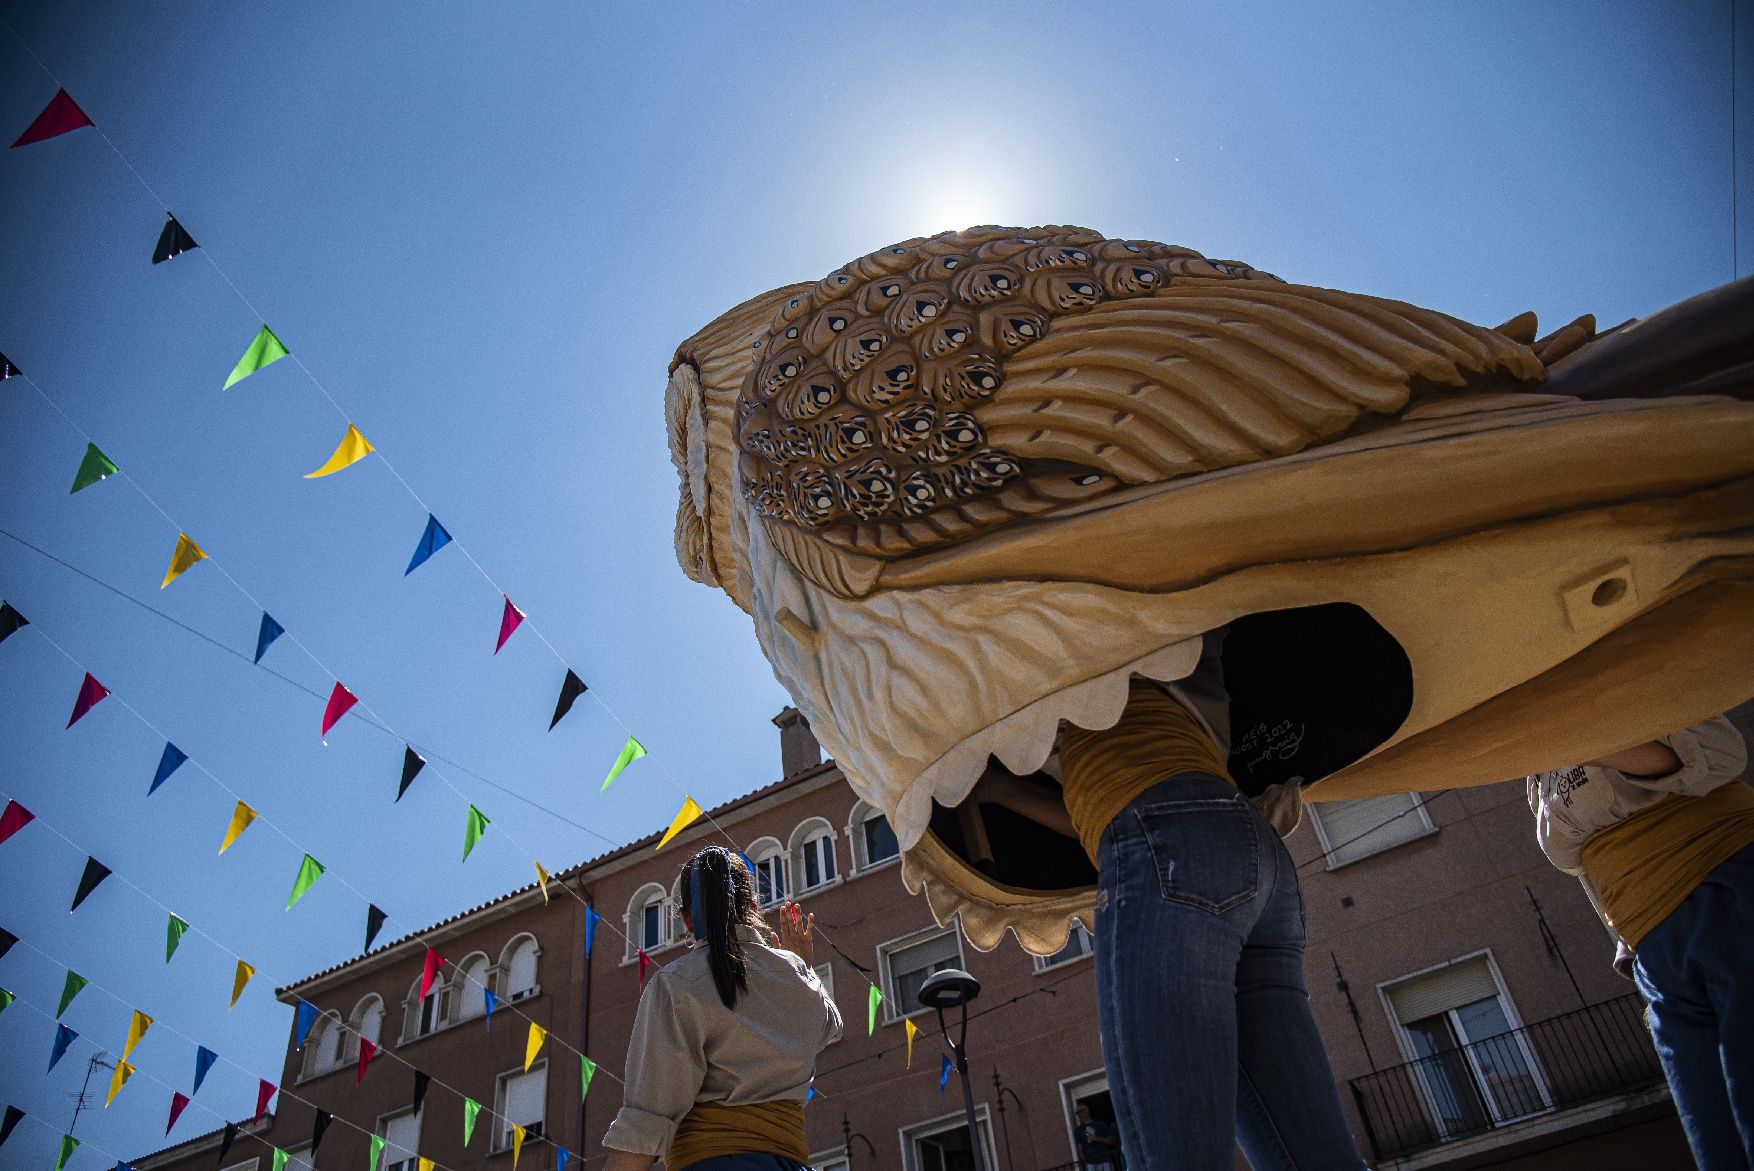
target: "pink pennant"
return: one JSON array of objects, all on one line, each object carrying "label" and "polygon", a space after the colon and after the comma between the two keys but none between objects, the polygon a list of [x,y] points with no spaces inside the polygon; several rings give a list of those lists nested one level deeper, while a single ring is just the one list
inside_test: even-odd
[{"label": "pink pennant", "polygon": [[426,998],[442,967],[444,960],[440,954],[430,947],[426,949],[421,985],[421,1000]]},{"label": "pink pennant", "polygon": [[325,743],[327,734],[341,717],[353,706],[357,703],[357,698],[337,680],[327,702],[323,717],[321,734]]},{"label": "pink pennant", "polygon": [[653,961],[643,949],[637,949],[639,972],[639,979],[642,987]]},{"label": "pink pennant", "polygon": [[9,800],[3,812],[0,812],[0,843],[4,842],[34,819],[34,815],[15,800]]},{"label": "pink pennant", "polygon": [[45,140],[87,126],[95,125],[65,90],[61,88],[42,112],[13,144],[14,148]]},{"label": "pink pennant", "polygon": [[278,1089],[274,1084],[264,1079],[259,1079],[259,1085],[256,1110],[252,1120],[258,1120],[266,1113],[268,1104]]},{"label": "pink pennant", "polygon": [[190,1098],[179,1092],[173,1092],[173,1098],[170,1109],[169,1118],[165,1131],[167,1136],[190,1101]]},{"label": "pink pennant", "polygon": [[521,624],[525,617],[524,613],[517,609],[507,596],[501,595],[505,598],[498,638],[494,653],[496,655],[512,634]]},{"label": "pink pennant", "polygon": [[87,672],[84,677],[81,689],[66,727],[70,728],[99,702],[110,694],[108,689]]},{"label": "pink pennant", "polygon": [[362,1036],[359,1041],[359,1056],[356,1079],[356,1087],[362,1084],[368,1066],[378,1049],[377,1044]]}]

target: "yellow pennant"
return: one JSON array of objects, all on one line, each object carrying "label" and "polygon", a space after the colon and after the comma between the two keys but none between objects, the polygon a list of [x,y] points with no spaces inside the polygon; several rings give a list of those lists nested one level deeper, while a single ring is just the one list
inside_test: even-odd
[{"label": "yellow pennant", "polygon": [[258,815],[253,809],[240,800],[237,804],[218,852],[222,855],[237,839]]},{"label": "yellow pennant", "polygon": [[546,1029],[532,1022],[529,1027],[526,1051],[526,1059],[524,1069],[527,1072],[541,1049],[547,1034]]},{"label": "yellow pennant", "polygon": [[123,1060],[131,1054],[131,1050],[137,1045],[154,1022],[151,1017],[135,1009],[133,1013],[124,1047]]},{"label": "yellow pennant", "polygon": [[420,1157],[417,1159],[418,1171],[433,1171],[436,1162],[433,1159],[425,1157]]},{"label": "yellow pennant", "polygon": [[362,459],[373,451],[373,447],[350,421],[346,434],[334,452],[325,464],[311,473],[307,473],[303,478],[318,478],[330,475],[343,469]]},{"label": "yellow pennant", "polygon": [[106,1110],[113,1101],[123,1086],[135,1071],[135,1067],[125,1060],[117,1062],[110,1084],[105,1103]]},{"label": "yellow pennant", "polygon": [[166,587],[179,576],[207,556],[203,550],[185,533],[180,533],[168,568],[161,585],[161,589]]},{"label": "yellow pennant", "polygon": [[255,973],[253,966],[247,963],[240,958],[237,963],[231,1000],[228,1009],[234,1008],[242,992]]},{"label": "yellow pennant", "polygon": [[702,815],[702,807],[690,796],[685,798],[683,805],[655,849],[660,850],[685,828]]},{"label": "yellow pennant", "polygon": [[521,1147],[526,1135],[526,1128],[514,1124],[511,1128],[513,1144],[513,1159],[512,1166],[515,1171],[521,1152]]},{"label": "yellow pennant", "polygon": [[904,1022],[905,1026],[907,1051],[906,1062],[906,1068],[911,1069],[913,1046],[918,1029],[913,1020],[909,1019]]},{"label": "yellow pennant", "polygon": [[539,861],[533,861],[534,866],[545,904],[549,902],[548,884],[551,876]]}]

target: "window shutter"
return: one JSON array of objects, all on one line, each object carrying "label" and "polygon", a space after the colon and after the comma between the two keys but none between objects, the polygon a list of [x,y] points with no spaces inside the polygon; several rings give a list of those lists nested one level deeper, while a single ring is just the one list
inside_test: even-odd
[{"label": "window shutter", "polygon": [[1386,989],[1398,1021],[1404,1025],[1461,1006],[1497,996],[1498,990],[1485,957],[1477,957]]},{"label": "window shutter", "polygon": [[1392,795],[1325,803],[1312,803],[1308,806],[1318,818],[1328,845],[1328,854],[1332,865],[1340,865],[1386,849],[1425,834],[1427,830],[1424,820],[1416,810],[1416,799],[1410,794]]},{"label": "window shutter", "polygon": [[537,982],[537,947],[534,941],[526,939],[513,951],[508,972],[508,999],[515,1000],[535,987]]},{"label": "window shutter", "polygon": [[384,1133],[385,1140],[385,1150],[382,1160],[382,1165],[390,1165],[417,1158],[420,1130],[420,1115],[411,1112],[397,1115],[387,1120]]},{"label": "window shutter", "polygon": [[547,1074],[547,1067],[543,1065],[528,1072],[515,1075],[505,1080],[503,1118],[505,1142],[509,1143],[510,1125],[516,1124],[527,1128],[544,1121]]}]

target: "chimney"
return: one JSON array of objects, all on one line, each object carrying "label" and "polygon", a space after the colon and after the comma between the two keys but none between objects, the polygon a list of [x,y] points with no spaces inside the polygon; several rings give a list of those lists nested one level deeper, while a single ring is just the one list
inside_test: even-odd
[{"label": "chimney", "polygon": [[822,763],[821,748],[806,719],[796,708],[786,707],[771,721],[780,729],[783,777],[788,777]]}]

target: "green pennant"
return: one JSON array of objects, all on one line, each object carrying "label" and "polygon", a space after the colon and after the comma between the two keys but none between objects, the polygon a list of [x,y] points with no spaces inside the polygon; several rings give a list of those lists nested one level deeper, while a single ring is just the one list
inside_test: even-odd
[{"label": "green pennant", "polygon": [[634,761],[647,756],[647,749],[630,735],[600,788],[600,792],[605,791],[614,780]]},{"label": "green pennant", "polygon": [[174,913],[170,913],[167,926],[166,964],[170,962],[189,926],[188,922],[182,919]]},{"label": "green pennant", "polygon": [[118,471],[117,466],[105,456],[95,444],[88,442],[88,448],[76,475],[70,494],[76,493]]},{"label": "green pennant", "polygon": [[307,853],[304,857],[287,903],[286,909],[290,910],[325,872],[326,868]]},{"label": "green pennant", "polygon": [[465,862],[483,835],[491,821],[481,811],[471,804],[469,808],[466,826],[465,843],[462,857]]},{"label": "green pennant", "polygon": [[55,1016],[58,1020],[73,1000],[88,982],[85,978],[72,971],[68,970],[61,998]]},{"label": "green pennant", "polygon": [[463,1103],[464,1144],[466,1148],[471,1142],[478,1115],[482,1107],[480,1103],[465,1097]]},{"label": "green pennant", "polygon": [[284,1171],[288,1157],[287,1152],[277,1147],[273,1148],[272,1167],[272,1171]]},{"label": "green pennant", "polygon": [[384,1137],[376,1134],[371,1134],[370,1139],[369,1171],[377,1171],[380,1159],[385,1143]]},{"label": "green pennant", "polygon": [[873,1035],[878,1008],[884,999],[883,994],[874,983],[870,988],[868,996],[868,1035]]},{"label": "green pennant", "polygon": [[4,988],[0,988],[0,1012],[3,1012],[15,999],[14,994]]},{"label": "green pennant", "polygon": [[69,1157],[80,1144],[80,1140],[75,1138],[70,1134],[62,1136],[55,1164],[54,1171],[62,1171]]},{"label": "green pennant", "polygon": [[581,1101],[586,1094],[597,1067],[596,1062],[581,1053]]},{"label": "green pennant", "polygon": [[239,360],[222,388],[227,389],[251,374],[287,356],[289,352],[283,344],[265,323],[255,338]]}]

